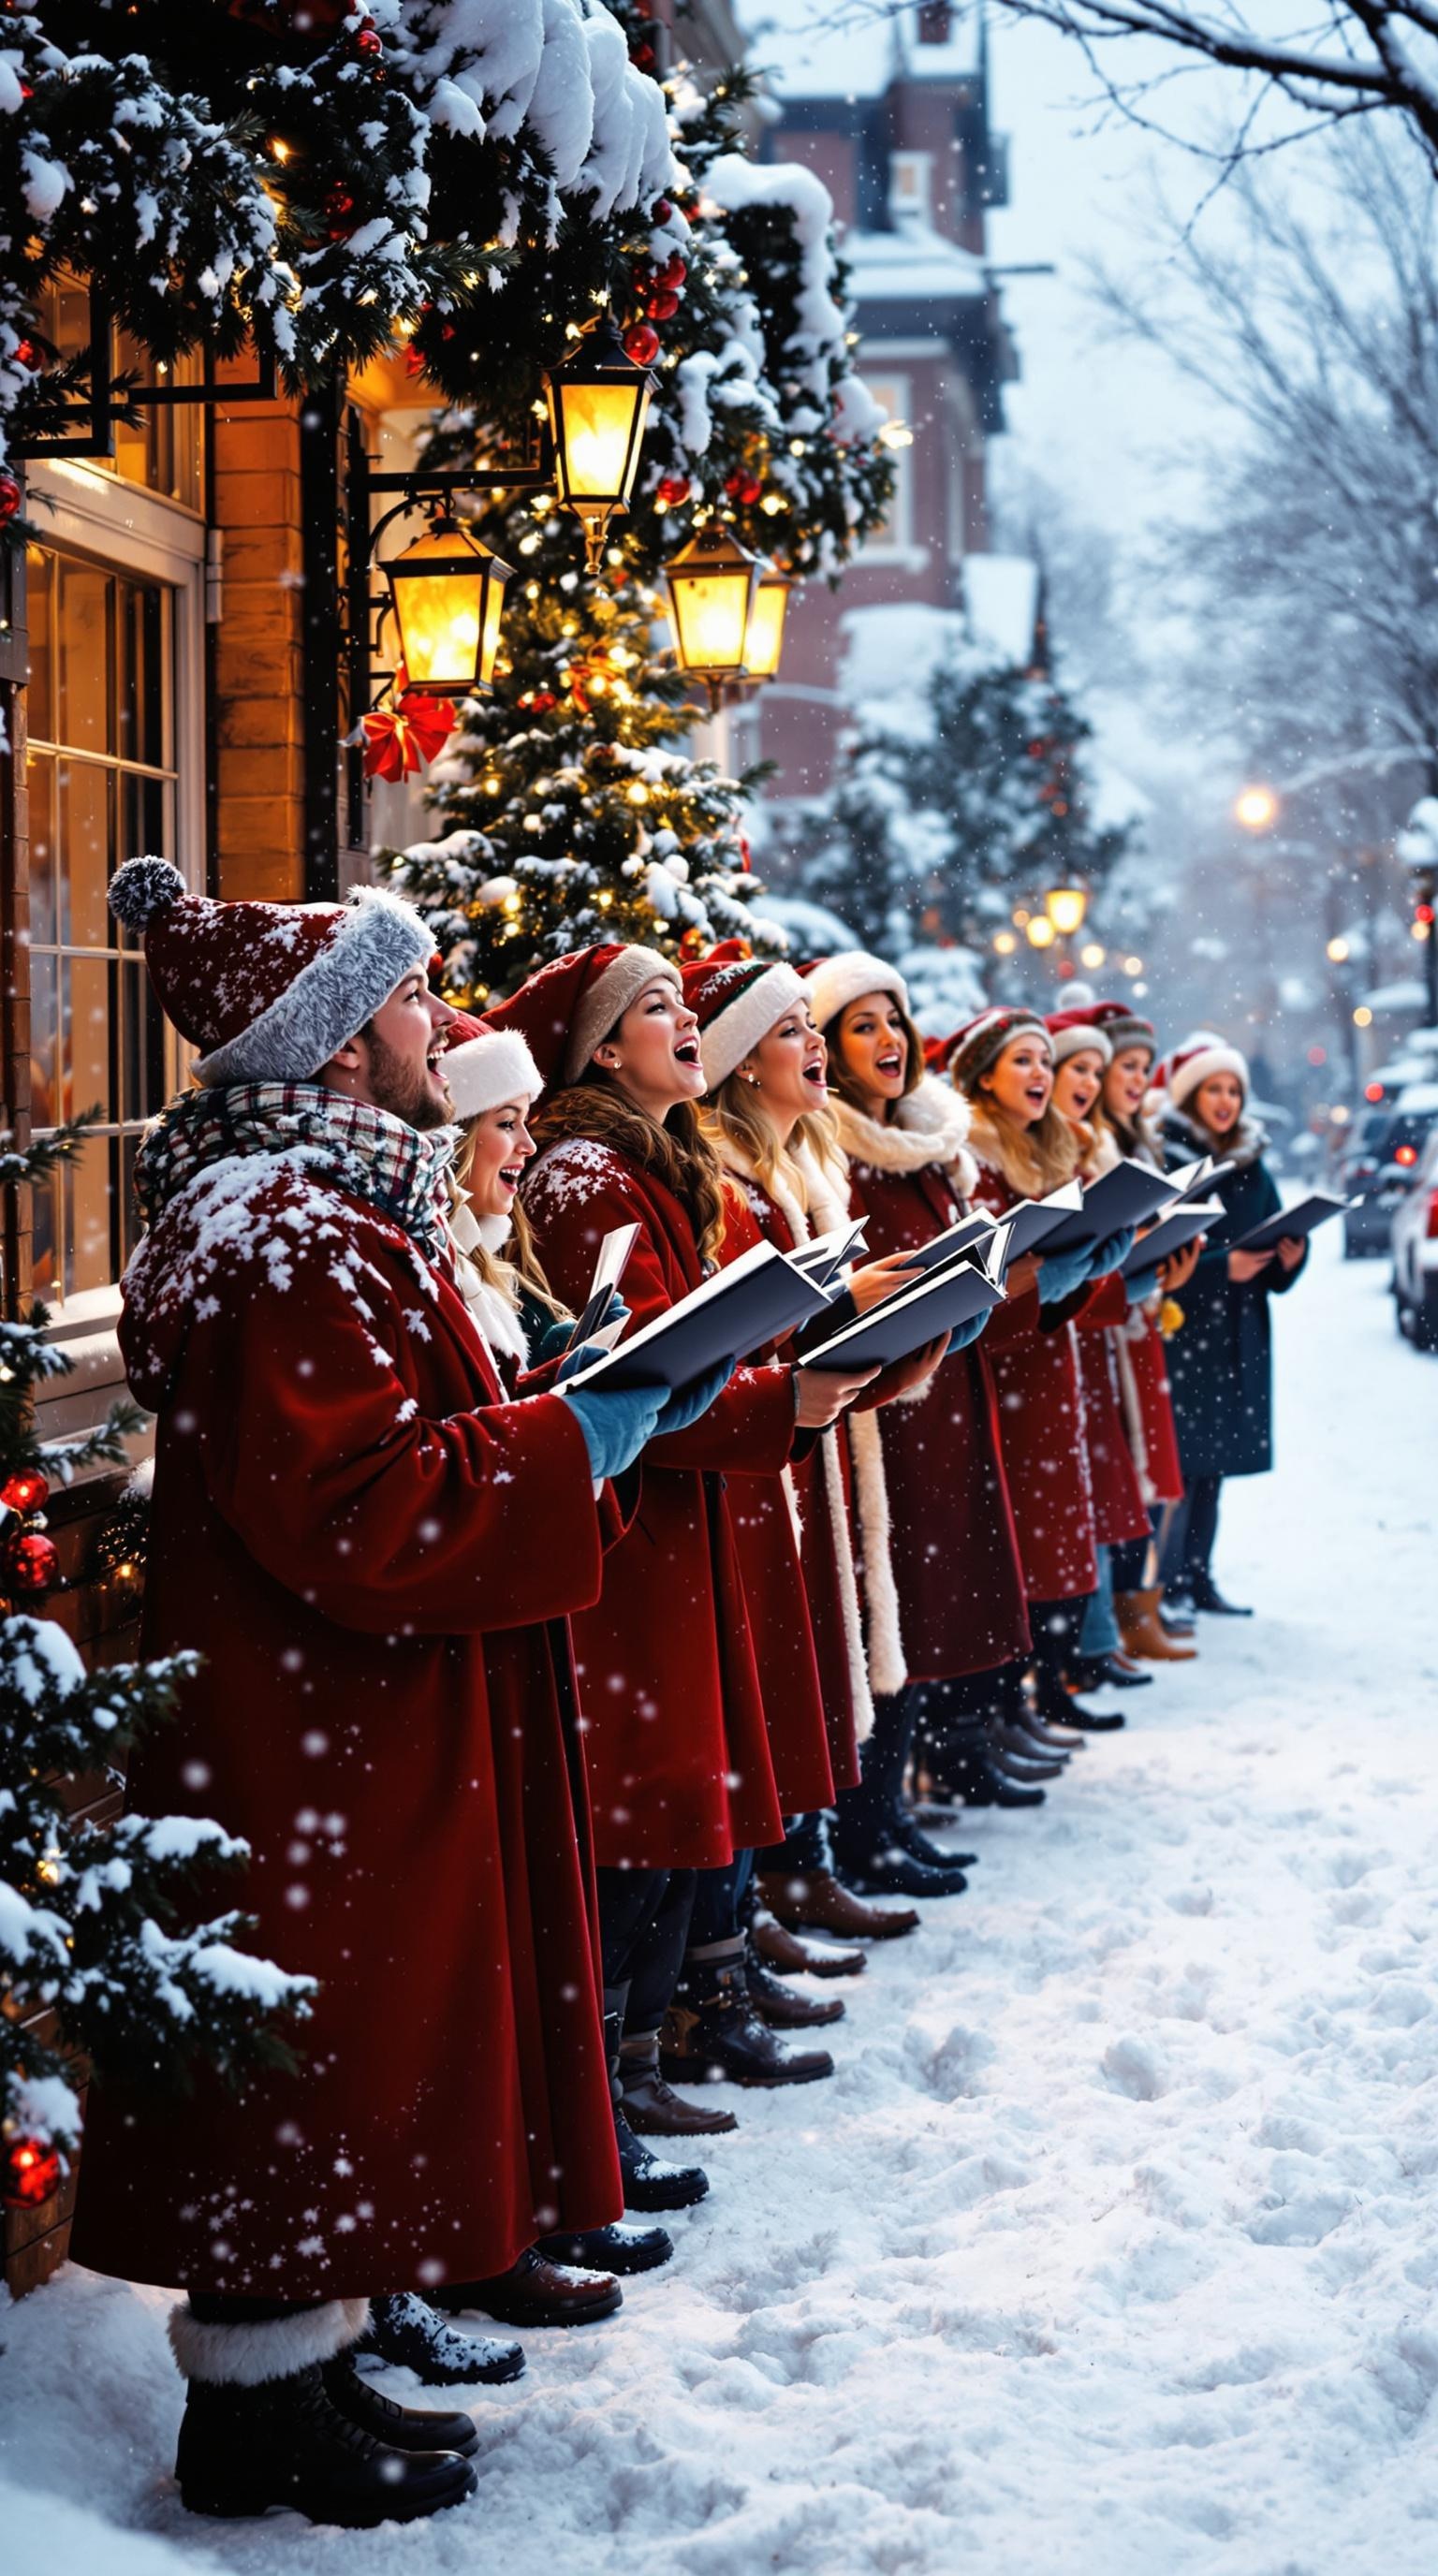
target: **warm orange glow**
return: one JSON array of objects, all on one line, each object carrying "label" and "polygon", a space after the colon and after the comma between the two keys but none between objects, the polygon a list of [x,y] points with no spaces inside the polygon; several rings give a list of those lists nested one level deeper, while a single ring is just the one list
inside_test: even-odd
[{"label": "warm orange glow", "polygon": [[750,680],[763,681],[777,677],[782,651],[786,612],[791,585],[789,579],[771,566],[762,572],[754,594],[743,647],[745,669]]},{"label": "warm orange glow", "polygon": [[726,533],[706,533],[691,540],[665,569],[676,655],[680,668],[714,685],[746,675],[745,648],[759,572],[758,561]]},{"label": "warm orange glow", "polygon": [[473,695],[492,686],[505,587],[512,572],[454,522],[440,521],[384,568],[390,584],[408,692],[450,696]]},{"label": "warm orange glow", "polygon": [[546,385],[558,500],[582,519],[591,558],[597,557],[610,516],[627,508],[632,491],[655,378],[629,358],[608,315],[581,342],[573,356],[551,374]]},{"label": "warm orange glow", "polygon": [[1055,925],[1045,912],[1030,916],[1025,927],[1029,943],[1036,949],[1046,949],[1053,945],[1057,936]]},{"label": "warm orange glow", "polygon": [[1088,899],[1087,891],[1080,886],[1066,885],[1050,889],[1045,896],[1046,911],[1055,931],[1065,937],[1080,930],[1086,915]]},{"label": "warm orange glow", "polygon": [[1278,799],[1273,790],[1265,785],[1256,784],[1244,789],[1236,799],[1233,810],[1235,818],[1244,829],[1257,833],[1267,829],[1276,821],[1279,808]]}]

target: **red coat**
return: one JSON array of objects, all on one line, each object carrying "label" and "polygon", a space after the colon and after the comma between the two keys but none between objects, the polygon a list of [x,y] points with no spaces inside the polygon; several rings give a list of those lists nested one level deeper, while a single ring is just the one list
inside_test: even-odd
[{"label": "red coat", "polygon": [[1182,1498],[1184,1487],[1163,1335],[1156,1320],[1137,1308],[1125,1332],[1116,1336],[1114,1349],[1132,1451],[1146,1501],[1155,1504],[1174,1502]]},{"label": "red coat", "polygon": [[[1028,1600],[1047,1601],[1085,1596],[1097,1588],[1095,1514],[1073,1325],[1042,1328],[1037,1291],[994,1311],[986,1335],[998,1397],[1004,1466],[1015,1513]],[[982,1163],[976,1196],[981,1204],[1002,1215],[1022,1196],[995,1167]]]},{"label": "red coat", "polygon": [[212,1813],[254,1848],[237,1900],[258,1917],[257,1951],[320,1980],[299,2076],[257,2074],[234,2099],[209,2082],[178,2104],[108,2085],[92,2093],[73,2253],[100,2271],[209,2290],[323,2299],[487,2275],[507,2266],[543,2228],[601,2223],[622,2206],[603,2046],[584,1797],[563,1613],[598,1596],[602,1551],[587,1450],[574,1412],[555,1395],[505,1402],[460,1297],[399,1228],[335,1185],[256,1157],[246,1192],[215,1195],[208,1236],[197,1233],[204,1182],[172,1199],[130,1269],[121,1338],[134,1391],[159,1417],[143,1650],[196,1647],[205,1660],[173,1723],[136,1748],[128,1786],[140,1812]]},{"label": "red coat", "polygon": [[[995,1669],[1029,1648],[1020,1542],[1005,1474],[994,1380],[986,1350],[992,1322],[982,1341],[944,1361],[917,1397],[903,1396],[877,1413],[889,1510],[890,1550],[905,1658],[910,1678],[939,1678]],[[931,1239],[964,1214],[964,1202],[942,1164],[930,1163],[915,1171],[889,1170],[852,1158],[853,1209],[868,1218],[867,1257],[875,1259]]]},{"label": "red coat", "polygon": [[[839,1430],[833,1427],[792,1460],[788,1473],[800,1530],[796,1554],[788,1505],[771,1480],[739,1475],[729,1480],[767,1707],[771,1697],[771,1675],[791,1702],[801,1699],[810,1669],[825,1738],[830,1789],[794,1805],[795,1813],[830,1804],[836,1791],[856,1784],[860,1775],[858,1743],[872,1725],[872,1708],[863,1666],[847,1519],[836,1528],[835,1511],[845,1515]],[[769,1192],[748,1176],[734,1181],[723,1258],[732,1260],[763,1238],[787,1252],[796,1249],[794,1226]],[[770,1533],[762,1552],[757,1542],[761,1529]]]},{"label": "red coat", "polygon": [[[778,1843],[784,1827],[725,1477],[739,1468],[779,1478],[795,1441],[793,1386],[789,1372],[744,1368],[706,1415],[687,1431],[651,1443],[644,1456],[642,1493],[634,1526],[606,1560],[602,1597],[574,1622],[597,1857],[602,1866],[664,1868],[724,1866],[738,1850]],[[689,1216],[665,1184],[595,1138],[570,1138],[549,1147],[529,1169],[523,1193],[540,1260],[556,1292],[577,1308],[587,1296],[598,1245],[608,1230],[637,1220],[641,1230],[623,1277],[623,1293],[637,1327],[700,1283],[701,1265]]]},{"label": "red coat", "polygon": [[1116,1273],[1095,1281],[1073,1317],[1098,1544],[1112,1545],[1150,1536],[1150,1523],[1122,1409],[1113,1345],[1129,1314],[1124,1281]]}]

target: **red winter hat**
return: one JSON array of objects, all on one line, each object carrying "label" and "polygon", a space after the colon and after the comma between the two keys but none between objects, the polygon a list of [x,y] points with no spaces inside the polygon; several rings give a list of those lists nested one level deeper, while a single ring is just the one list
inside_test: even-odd
[{"label": "red winter hat", "polygon": [[1165,1089],[1174,1108],[1182,1108],[1204,1082],[1219,1073],[1230,1073],[1240,1081],[1246,1097],[1250,1087],[1249,1067],[1242,1053],[1211,1032],[1201,1032],[1185,1041],[1153,1074],[1155,1090]]},{"label": "red winter hat", "polygon": [[550,961],[505,1001],[491,1006],[488,1016],[491,1026],[519,1032],[527,1042],[543,1082],[556,1090],[578,1081],[596,1050],[643,989],[661,977],[683,991],[677,966],[658,952],[638,945],[598,943]]},{"label": "red winter hat", "polygon": [[1052,1052],[1052,1041],[1043,1019],[1029,1007],[994,1005],[964,1025],[945,1041],[943,1055],[955,1086],[971,1094],[981,1075],[991,1069],[1009,1044],[1023,1034],[1039,1035]]},{"label": "red winter hat", "polygon": [[1106,1066],[1112,1059],[1112,1047],[1108,1034],[1094,1019],[1092,1006],[1082,1006],[1048,1015],[1045,1024],[1050,1037],[1055,1068],[1074,1055],[1087,1050],[1097,1052]]},{"label": "red winter hat", "polygon": [[520,1098],[533,1102],[543,1087],[542,1077],[523,1035],[516,1029],[499,1029],[485,1020],[458,1011],[445,1033],[447,1044],[441,1068],[452,1098],[456,1119],[465,1120]]},{"label": "red winter hat", "polygon": [[684,998],[700,1022],[702,1063],[707,1090],[713,1093],[795,1003],[809,998],[804,980],[788,962],[755,959],[738,940],[718,944],[705,958],[685,964],[681,970]]},{"label": "red winter hat", "polygon": [[1114,1054],[1135,1046],[1145,1046],[1151,1054],[1157,1054],[1155,1025],[1132,1010],[1130,1006],[1118,1001],[1100,1001],[1087,1006],[1084,1014],[1093,1026],[1102,1030]]},{"label": "red winter hat", "polygon": [[310,1080],[416,969],[427,972],[434,944],[416,909],[377,889],[359,888],[347,904],[293,904],[201,898],[188,893],[179,871],[165,859],[139,856],[118,869],[109,889],[110,908],[124,925],[142,938],[151,983],[167,1016],[200,1054],[195,1070],[205,1088],[252,1082]]}]

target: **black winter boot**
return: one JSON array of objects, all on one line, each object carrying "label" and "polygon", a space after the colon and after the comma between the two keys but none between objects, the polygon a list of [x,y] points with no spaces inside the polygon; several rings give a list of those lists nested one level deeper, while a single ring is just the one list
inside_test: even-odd
[{"label": "black winter boot", "polygon": [[981,1720],[958,1722],[946,1729],[942,1748],[935,1750],[934,1760],[942,1765],[943,1780],[956,1791],[967,1808],[1018,1808],[1042,1805],[1046,1794],[1042,1786],[1020,1784],[995,1765],[989,1750],[987,1724]]},{"label": "black winter boot", "polygon": [[1190,1576],[1189,1593],[1194,1609],[1201,1613],[1230,1617],[1245,1618],[1253,1616],[1252,1607],[1235,1605],[1221,1594],[1210,1573],[1206,1570],[1195,1570]]},{"label": "black winter boot", "polygon": [[[616,2138],[626,2208],[647,2212],[676,2209],[694,2205],[709,2195],[709,2179],[700,2166],[676,2164],[654,2153],[632,2129],[625,2112],[621,2075],[622,2001],[616,2009],[605,2009],[605,2035]],[[608,2008],[616,1999],[608,1990],[604,1999]]]},{"label": "black winter boot", "polygon": [[352,2347],[321,2366],[324,2385],[332,2401],[348,2419],[393,2448],[411,2452],[442,2450],[469,2457],[479,2449],[479,2432],[468,2414],[454,2410],[408,2409],[387,2397],[358,2373]]},{"label": "black winter boot", "polygon": [[425,2386],[457,2386],[477,2383],[504,2384],[520,2377],[526,2364],[522,2347],[513,2341],[475,2336],[456,2331],[430,2304],[411,2291],[371,2299],[369,2324],[352,2349],[358,2358],[375,2358],[389,2366],[408,2367]]},{"label": "black winter boot", "polygon": [[538,2251],[548,2260],[565,2266],[623,2275],[635,2274],[661,2267],[673,2258],[674,2243],[664,2229],[617,2221],[588,2230],[552,2233],[538,2241]]},{"label": "black winter boot", "polygon": [[189,2511],[221,2518],[258,2517],[274,2506],[294,2509],[313,2522],[355,2529],[419,2519],[464,2501],[475,2490],[476,2476],[467,2459],[447,2448],[413,2450],[379,2438],[335,2403],[318,2362],[289,2377],[252,2386],[191,2380],[179,2437],[176,2471],[182,2502]]},{"label": "black winter boot", "polygon": [[709,1958],[690,1958],[661,2032],[661,2064],[666,2074],[691,2082],[727,2080],[746,2085],[770,2087],[825,2079],[834,2073],[832,2057],[824,2050],[786,2051],[758,2014],[748,1993],[741,1947],[735,1945]]},{"label": "black winter boot", "polygon": [[1083,1609],[1082,1600],[1059,1599],[1030,1604],[1033,1651],[1034,1697],[1039,1716],[1048,1724],[1076,1728],[1084,1732],[1116,1731],[1126,1724],[1122,1712],[1097,1710],[1071,1697],[1064,1683],[1070,1667],[1078,1658],[1078,1639]]}]

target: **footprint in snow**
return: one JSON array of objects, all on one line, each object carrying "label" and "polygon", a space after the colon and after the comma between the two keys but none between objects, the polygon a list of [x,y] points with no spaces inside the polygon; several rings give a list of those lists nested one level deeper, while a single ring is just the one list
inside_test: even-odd
[{"label": "footprint in snow", "polygon": [[1102,2062],[1102,2073],[1109,2087],[1133,2100],[1152,2101],[1160,2098],[1168,2088],[1168,2069],[1161,2051],[1152,2043],[1130,2035],[1113,2041],[1105,2052]]}]

